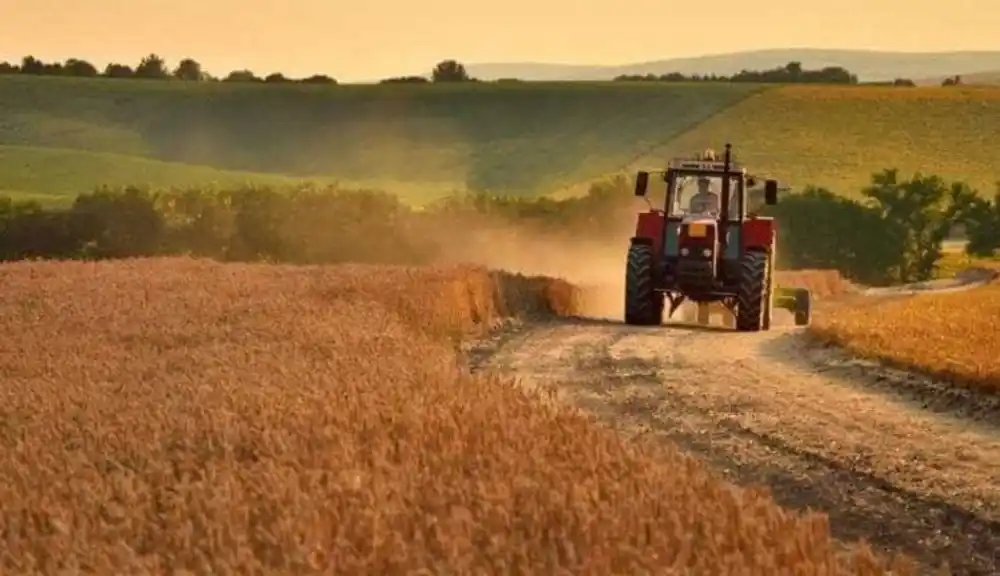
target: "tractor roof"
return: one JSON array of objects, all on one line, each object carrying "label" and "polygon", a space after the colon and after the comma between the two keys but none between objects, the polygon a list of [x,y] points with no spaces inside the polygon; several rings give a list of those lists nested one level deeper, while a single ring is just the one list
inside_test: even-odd
[{"label": "tractor roof", "polygon": [[[694,172],[725,172],[725,163],[722,159],[718,158],[713,150],[708,149],[701,153],[686,157],[677,157],[668,161],[668,168],[674,170],[678,170]],[[730,173],[736,173],[744,172],[744,168],[738,163],[734,161],[730,163]]]}]

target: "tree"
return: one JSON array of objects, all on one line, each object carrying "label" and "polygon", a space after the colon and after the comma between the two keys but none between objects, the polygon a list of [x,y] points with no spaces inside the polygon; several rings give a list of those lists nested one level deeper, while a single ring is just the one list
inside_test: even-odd
[{"label": "tree", "polygon": [[996,187],[996,192],[992,201],[986,200],[977,196],[973,193],[967,204],[967,208],[961,215],[961,222],[964,226],[967,240],[966,252],[971,255],[980,257],[993,256],[996,250],[1000,248],[1000,181]]},{"label": "tree", "polygon": [[134,72],[134,76],[138,78],[151,79],[168,79],[170,75],[166,66],[164,59],[154,53],[151,53],[140,61]]},{"label": "tree", "polygon": [[238,70],[230,72],[224,79],[223,82],[260,82],[261,80],[252,71],[243,69],[245,70]]},{"label": "tree", "polygon": [[287,83],[291,81],[281,73],[272,73],[265,77],[264,82],[271,84]]},{"label": "tree", "polygon": [[943,86],[957,86],[962,85],[962,78],[959,74],[951,77],[946,78],[941,84]]},{"label": "tree", "polygon": [[432,72],[432,78],[435,83],[444,82],[467,82],[472,80],[465,69],[464,65],[454,60],[444,60],[436,65]]},{"label": "tree", "polygon": [[320,74],[316,74],[301,80],[300,82],[304,84],[337,84],[336,80],[326,75]]},{"label": "tree", "polygon": [[173,73],[174,77],[180,80],[187,81],[201,81],[205,79],[201,64],[195,60],[190,58],[186,58],[181,60]]},{"label": "tree", "polygon": [[22,74],[36,75],[40,75],[44,73],[45,65],[43,62],[30,55],[23,58],[20,69]]},{"label": "tree", "polygon": [[17,66],[5,61],[0,62],[0,75],[15,74],[20,72],[20,68]]},{"label": "tree", "polygon": [[790,77],[792,82],[797,81],[803,73],[803,68],[801,62],[794,61],[788,63],[785,68],[785,70]]},{"label": "tree", "polygon": [[119,79],[126,78],[133,78],[135,74],[131,67],[118,63],[109,63],[105,68],[103,75],[108,78],[115,78]]},{"label": "tree", "polygon": [[64,73],[71,76],[84,77],[94,77],[99,75],[98,71],[95,66],[88,62],[87,61],[74,58],[71,58],[66,60],[63,66]]},{"label": "tree", "polygon": [[880,213],[885,230],[885,239],[896,247],[900,255],[896,280],[902,282],[921,281],[930,279],[942,254],[942,245],[954,226],[968,210],[975,195],[966,185],[959,183],[949,186],[939,177],[916,174],[908,181],[899,181],[897,169],[886,170],[873,175],[871,185],[861,192]]}]

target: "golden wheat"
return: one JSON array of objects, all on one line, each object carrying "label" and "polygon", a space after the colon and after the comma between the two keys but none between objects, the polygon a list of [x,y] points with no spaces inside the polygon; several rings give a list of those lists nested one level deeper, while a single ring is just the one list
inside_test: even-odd
[{"label": "golden wheat", "polygon": [[983,287],[961,292],[920,295],[885,301],[875,301],[863,306],[837,306],[818,318],[809,330],[821,339],[841,345],[858,354],[883,360],[904,368],[915,369],[951,380],[959,384],[994,391],[1000,391],[1000,301],[1000,285],[988,285]]},{"label": "golden wheat", "polygon": [[0,566],[3,573],[99,572],[104,573],[416,573],[491,573],[882,574],[882,563],[864,547],[849,558],[836,553],[824,515],[784,512],[762,490],[739,491],[709,474],[700,464],[669,449],[632,445],[576,413],[533,398],[514,383],[465,372],[446,336],[481,331],[507,313],[572,309],[573,290],[561,283],[493,274],[476,268],[420,269],[365,266],[307,267],[228,265],[176,258],[102,263],[22,263],[0,266],[5,293],[0,309],[6,339],[0,359],[0,533],[5,534]]}]

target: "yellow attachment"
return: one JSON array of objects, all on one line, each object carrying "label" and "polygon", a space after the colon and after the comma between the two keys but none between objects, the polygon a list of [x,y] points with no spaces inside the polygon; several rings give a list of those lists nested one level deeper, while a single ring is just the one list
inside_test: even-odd
[{"label": "yellow attachment", "polygon": [[694,238],[700,238],[705,237],[707,232],[706,225],[701,223],[692,223],[688,225],[688,236]]}]

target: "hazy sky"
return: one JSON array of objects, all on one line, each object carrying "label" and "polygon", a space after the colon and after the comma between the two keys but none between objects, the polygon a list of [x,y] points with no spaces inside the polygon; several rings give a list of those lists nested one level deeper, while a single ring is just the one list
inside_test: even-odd
[{"label": "hazy sky", "polygon": [[[277,70],[292,75],[322,72],[348,82],[428,71],[439,59],[454,58],[464,62],[533,61],[590,64],[617,64],[745,49],[787,47],[862,48],[908,51],[981,50],[1000,49],[1000,2],[996,0],[685,0],[507,0],[477,3],[469,0],[350,0],[0,0],[0,59],[18,59],[27,53],[46,60],[83,57],[102,67],[110,60],[133,64],[150,51],[163,55],[171,66],[185,56],[195,57],[214,75],[246,67],[261,75]],[[723,18],[715,23],[700,17],[710,15]]]}]

